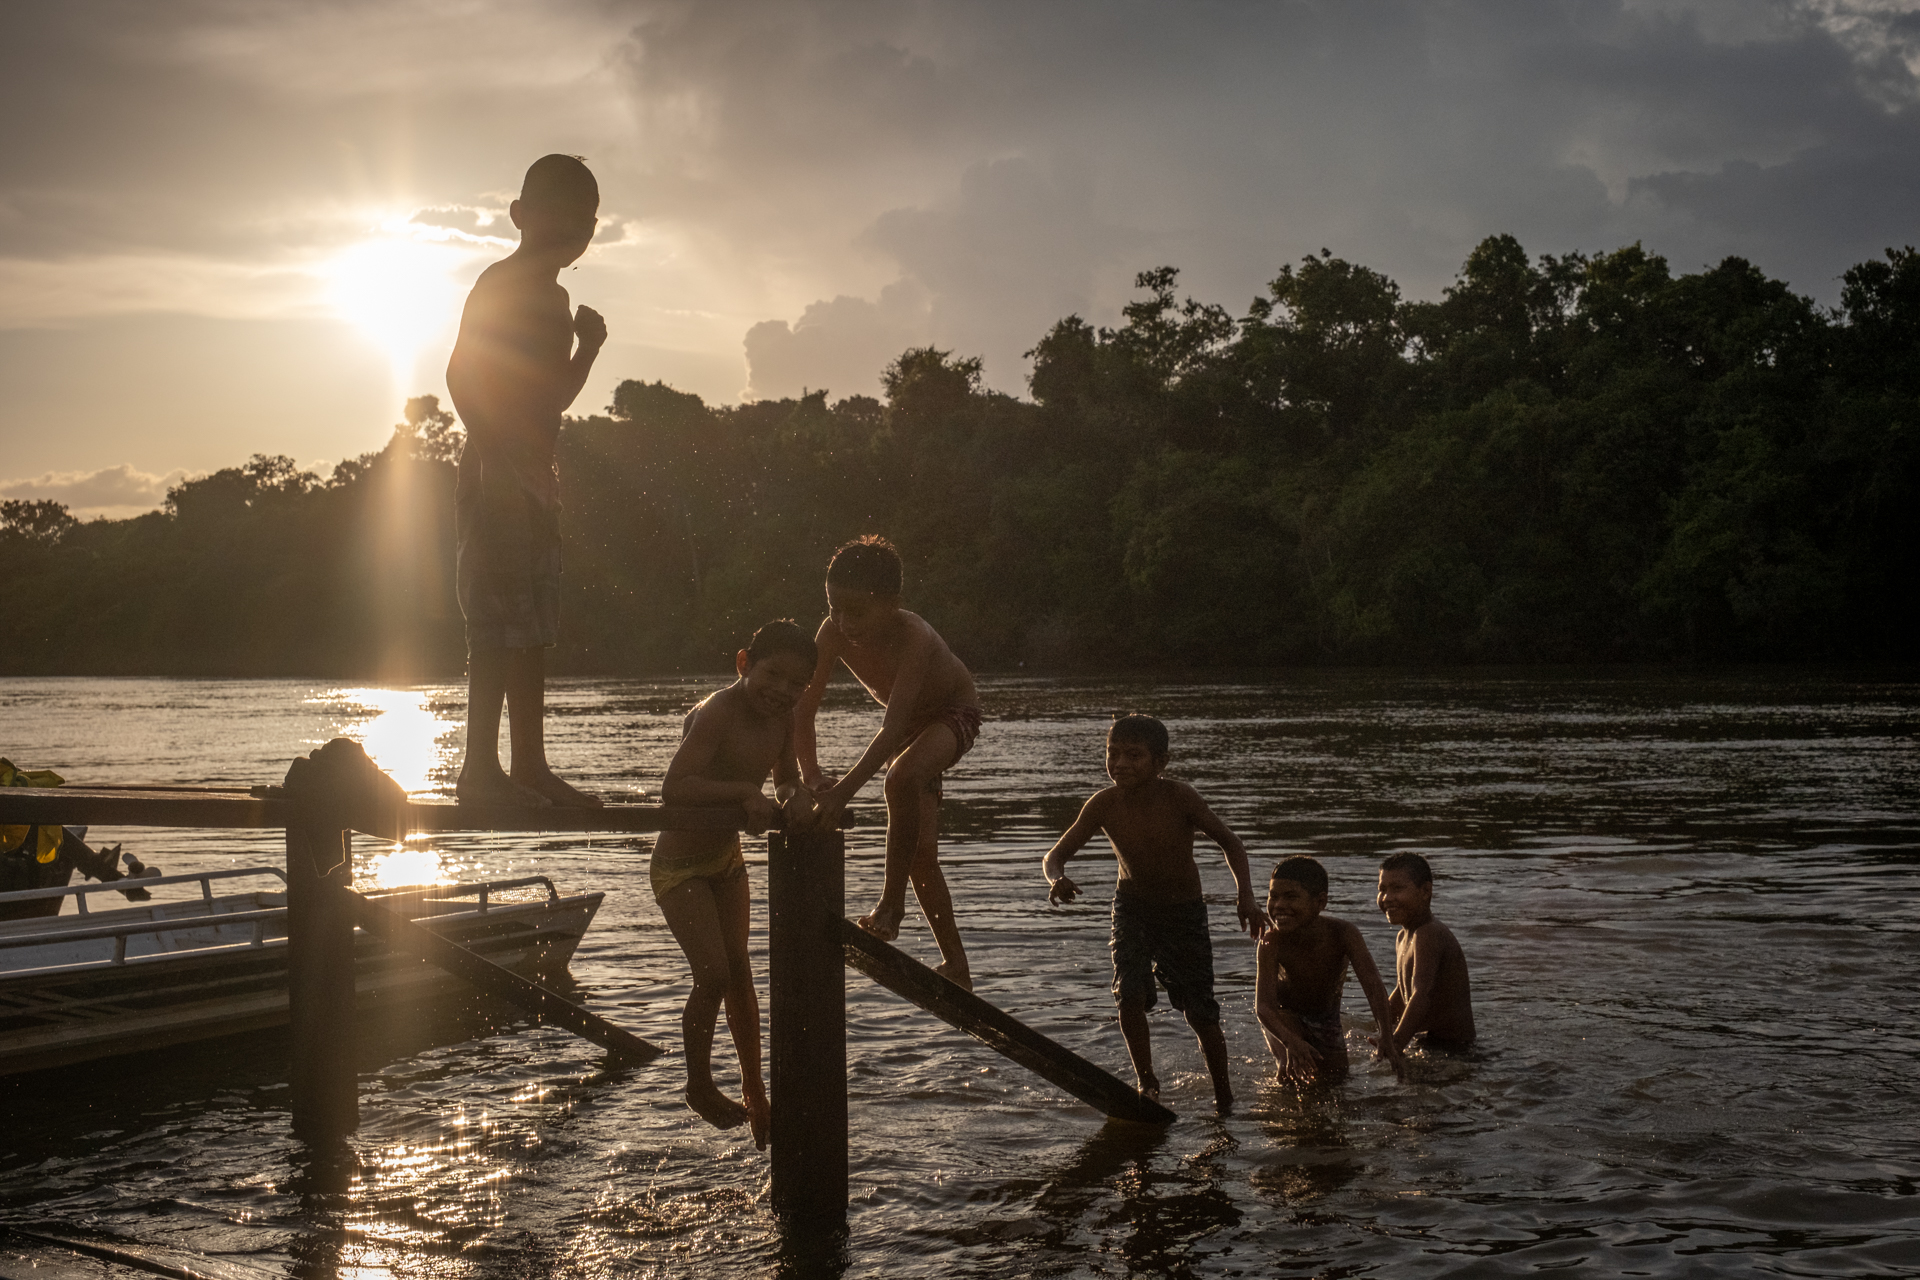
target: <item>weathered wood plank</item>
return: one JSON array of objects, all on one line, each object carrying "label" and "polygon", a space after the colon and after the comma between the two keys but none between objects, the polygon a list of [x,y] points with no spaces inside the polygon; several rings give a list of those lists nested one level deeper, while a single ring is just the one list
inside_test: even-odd
[{"label": "weathered wood plank", "polygon": [[845,1228],[848,1184],[848,1123],[845,976],[835,924],[844,917],[844,835],[840,832],[797,831],[770,835],[768,864],[772,1202],[775,1210],[791,1227],[825,1235]]},{"label": "weathered wood plank", "polygon": [[194,827],[240,829],[284,828],[293,820],[294,810],[290,801],[257,799],[242,792],[221,794],[103,790],[74,787],[48,789],[0,787],[0,823],[35,823],[104,826]]},{"label": "weathered wood plank", "polygon": [[341,890],[351,901],[353,913],[361,926],[402,952],[411,953],[464,980],[481,992],[510,1002],[548,1023],[560,1026],[609,1050],[617,1059],[640,1064],[662,1054],[664,1050],[555,993],[439,935],[412,920],[349,889]]},{"label": "weathered wood plank", "polygon": [[[253,797],[240,790],[202,791],[65,787],[52,789],[0,788],[0,823],[54,823],[96,826],[134,826],[257,829],[283,828],[301,821],[303,814],[290,799]],[[645,833],[669,830],[738,831],[747,826],[745,811],[735,808],[700,808],[647,805],[611,805],[598,809],[539,809],[416,801],[408,806],[408,827],[417,832],[484,831]]]},{"label": "weathered wood plank", "polygon": [[1151,1124],[1168,1124],[1177,1118],[1174,1113],[1104,1070],[957,985],[842,917],[837,924],[846,964],[890,990],[977,1039],[1110,1117]]}]

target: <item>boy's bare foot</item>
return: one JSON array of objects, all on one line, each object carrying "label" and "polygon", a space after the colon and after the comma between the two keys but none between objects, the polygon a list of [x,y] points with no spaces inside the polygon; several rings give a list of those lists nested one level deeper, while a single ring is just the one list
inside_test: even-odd
[{"label": "boy's bare foot", "polygon": [[750,1114],[746,1107],[721,1093],[713,1084],[709,1083],[703,1087],[689,1086],[684,1093],[688,1107],[714,1127],[724,1130],[735,1128],[749,1120]]},{"label": "boy's bare foot", "polygon": [[517,783],[496,767],[491,770],[464,765],[455,786],[456,797],[462,804],[491,805],[530,808],[552,807],[552,801],[537,791]]},{"label": "boy's bare foot", "polygon": [[1160,1102],[1161,1094],[1160,1083],[1155,1075],[1148,1073],[1138,1076],[1138,1092],[1144,1097],[1156,1102]]},{"label": "boy's bare foot", "polygon": [[883,903],[876,906],[874,910],[857,921],[858,926],[884,942],[892,942],[897,939],[906,914],[904,906],[890,909]]},{"label": "boy's bare foot", "polygon": [[964,963],[956,964],[944,961],[934,967],[935,972],[970,993],[974,989],[969,966]]},{"label": "boy's bare foot", "polygon": [[523,772],[516,771],[512,780],[516,784],[541,796],[553,806],[568,808],[604,808],[604,801],[599,797],[579,790],[547,770]]},{"label": "boy's bare foot", "polygon": [[745,1099],[745,1107],[751,1132],[757,1149],[766,1150],[770,1127],[770,1107],[765,1094],[758,1095],[748,1094]]},{"label": "boy's bare foot", "polygon": [[1216,1113],[1222,1116],[1231,1115],[1234,1103],[1234,1099],[1230,1090],[1222,1089],[1216,1089]]}]

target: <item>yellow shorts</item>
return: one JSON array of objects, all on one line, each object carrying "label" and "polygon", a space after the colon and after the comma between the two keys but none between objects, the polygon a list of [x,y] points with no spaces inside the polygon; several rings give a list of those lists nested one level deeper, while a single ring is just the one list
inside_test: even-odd
[{"label": "yellow shorts", "polygon": [[656,851],[650,862],[649,874],[652,891],[657,901],[682,884],[696,878],[723,880],[745,873],[744,860],[739,836],[735,834],[729,844],[711,853],[662,856]]}]

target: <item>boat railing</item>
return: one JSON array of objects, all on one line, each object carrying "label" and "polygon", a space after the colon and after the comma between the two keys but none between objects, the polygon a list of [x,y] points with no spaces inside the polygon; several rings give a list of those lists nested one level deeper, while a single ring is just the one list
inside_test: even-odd
[{"label": "boat railing", "polygon": [[[266,946],[268,924],[285,921],[288,909],[283,905],[243,911],[218,911],[208,881],[267,874],[286,880],[278,868],[261,867],[140,879],[141,886],[199,881],[203,889],[202,909],[189,914],[75,928],[56,926],[34,932],[0,936],[0,951],[112,939],[115,944],[113,958],[26,970],[7,970],[0,965],[0,978],[17,979],[55,969],[70,971],[90,967],[121,966],[163,956],[127,956],[128,939],[142,935],[252,925],[248,941],[221,942],[169,951],[164,955],[207,954]],[[536,875],[509,879],[457,883],[388,891],[377,895],[380,900],[453,900],[478,895],[477,909],[452,913],[438,918],[444,924],[487,914],[491,905],[525,907],[534,903],[493,903],[491,897],[494,892],[537,886],[547,890],[546,907],[557,906],[561,899],[550,877]],[[64,896],[112,888],[111,884],[1,893],[0,901]]]},{"label": "boat railing", "polygon": [[245,925],[252,925],[250,941],[219,943],[185,950],[210,952],[264,946],[266,925],[272,921],[285,921],[286,907],[247,911],[198,913],[189,916],[0,936],[0,950],[63,945],[78,942],[112,939],[115,943],[112,960],[86,961],[22,971],[0,970],[0,978],[12,979],[39,974],[49,968],[74,969],[96,965],[125,965],[130,961],[126,953],[128,939],[140,935]]},{"label": "boat railing", "polygon": [[415,886],[372,892],[368,896],[379,900],[413,898],[424,900],[446,900],[478,894],[477,912],[485,915],[490,909],[492,893],[535,886],[545,887],[549,906],[560,902],[560,895],[551,879],[541,874],[510,879],[452,883],[441,885]]},{"label": "boat railing", "polygon": [[166,885],[199,882],[202,900],[209,905],[213,902],[211,880],[268,875],[277,877],[284,886],[287,877],[282,869],[269,866],[260,866],[150,877],[128,877],[115,881],[60,887],[13,891],[0,893],[0,903],[7,903],[75,896],[78,915],[89,915],[88,896],[92,894],[119,892],[136,888],[144,890]]}]

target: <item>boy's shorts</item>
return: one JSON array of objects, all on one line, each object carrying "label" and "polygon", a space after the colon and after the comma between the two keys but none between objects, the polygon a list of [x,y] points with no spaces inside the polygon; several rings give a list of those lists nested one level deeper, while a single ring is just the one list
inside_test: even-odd
[{"label": "boy's shorts", "polygon": [[1171,1005],[1196,1023],[1218,1023],[1221,1011],[1213,993],[1214,979],[1207,908],[1203,900],[1156,904],[1117,891],[1113,900],[1111,947],[1114,972],[1112,990],[1117,1004],[1138,1001],[1148,1010],[1157,1003],[1155,977],[1166,988]]},{"label": "boy's shorts", "polygon": [[557,643],[561,576],[558,483],[551,466],[543,473],[513,467],[470,448],[462,451],[456,492],[457,562],[456,584],[458,600],[465,619],[469,651],[542,647]]}]

